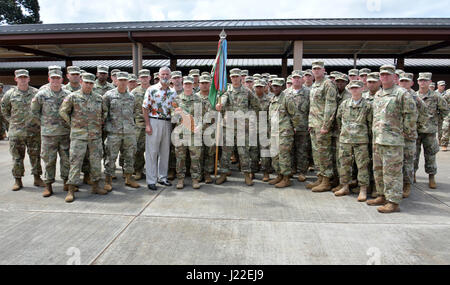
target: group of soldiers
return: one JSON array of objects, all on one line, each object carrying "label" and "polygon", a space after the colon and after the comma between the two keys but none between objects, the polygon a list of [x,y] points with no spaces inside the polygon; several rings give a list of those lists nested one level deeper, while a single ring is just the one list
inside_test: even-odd
[{"label": "group of soldiers", "polygon": [[[432,73],[419,73],[417,80],[419,91],[413,91],[414,75],[384,64],[376,73],[366,68],[349,70],[348,74],[334,71],[327,75],[323,61],[314,61],[310,70],[294,70],[287,80],[268,73],[249,75],[247,70],[230,69],[230,82],[214,107],[209,97],[212,82],[211,73],[193,69],[184,78],[179,70],[171,72],[170,89],[177,94],[171,103],[172,129],[183,128],[183,136],[188,135],[190,143],[171,145],[169,160],[169,180],[177,179],[176,189],[183,189],[185,176],[191,175],[193,189],[200,189],[200,182],[213,183],[211,175],[214,171],[217,148],[220,154],[218,185],[225,183],[231,172],[231,164],[236,162],[245,179],[245,184],[251,186],[256,173],[263,172],[262,180],[277,188],[289,187],[294,174],[299,182],[304,182],[311,167],[317,169],[317,180],[305,186],[315,192],[333,191],[335,196],[349,195],[351,191],[359,192],[358,201],[363,202],[371,192],[372,199],[367,201],[367,205],[379,205],[378,211],[384,213],[398,212],[401,199],[409,197],[423,146],[426,172],[429,176],[429,188],[436,188],[435,176],[437,172],[436,157],[440,143],[446,151],[450,129],[450,119],[448,107],[450,92],[445,90],[445,82],[438,81],[438,92],[431,88]],[[127,187],[140,187],[136,181],[144,178],[146,137],[151,135],[144,114],[156,115],[157,109],[150,112],[144,103],[149,94],[152,77],[148,69],[141,69],[137,76],[118,70],[111,70],[112,83],[108,82],[109,70],[108,66],[98,66],[96,75],[86,72],[75,66],[67,67],[67,84],[63,85],[63,74],[60,66],[49,66],[49,83],[38,89],[29,86],[30,78],[28,70],[15,70],[16,86],[4,93],[1,105],[2,116],[9,124],[8,134],[11,154],[14,162],[12,173],[15,178],[14,191],[21,190],[24,173],[23,159],[27,148],[34,177],[34,185],[44,187],[43,197],[50,197],[53,193],[52,185],[55,181],[57,155],[59,154],[61,175],[67,195],[65,201],[72,202],[81,183],[80,174],[84,173],[83,183],[91,184],[93,193],[104,195],[112,190],[118,156]],[[227,124],[227,112],[266,112],[268,144],[259,140],[256,146],[242,145],[237,144],[239,124]],[[195,133],[203,132],[220,122],[217,112],[225,116],[218,128],[228,142],[219,146],[193,143]],[[102,160],[105,174],[105,187],[100,187]],[[248,122],[245,129],[260,126],[263,122]],[[41,180],[41,158],[45,166],[45,180]],[[204,120],[197,120],[196,105],[201,106],[200,114]],[[153,84],[158,85],[159,74],[155,72]],[[267,154],[275,146],[277,150],[272,156]],[[269,179],[273,171],[277,177]]]}]

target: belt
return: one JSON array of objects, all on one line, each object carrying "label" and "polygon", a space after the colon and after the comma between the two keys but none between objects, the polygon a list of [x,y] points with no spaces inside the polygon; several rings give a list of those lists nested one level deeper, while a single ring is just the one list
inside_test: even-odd
[{"label": "belt", "polygon": [[171,121],[171,118],[167,118],[153,117],[149,116],[149,118],[154,119],[167,121]]}]

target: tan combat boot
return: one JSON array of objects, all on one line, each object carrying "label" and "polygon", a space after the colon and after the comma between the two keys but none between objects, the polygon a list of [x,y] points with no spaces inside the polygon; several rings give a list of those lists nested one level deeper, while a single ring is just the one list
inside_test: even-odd
[{"label": "tan combat boot", "polygon": [[344,184],[342,188],[334,193],[334,195],[338,197],[340,196],[344,196],[350,194],[349,185],[350,184]]},{"label": "tan combat boot", "polygon": [[349,185],[349,188],[353,188],[358,187],[358,181],[356,180],[352,180]]},{"label": "tan combat boot", "polygon": [[312,192],[321,192],[330,191],[332,188],[332,184],[331,186],[330,179],[327,177],[323,177],[322,180],[321,184],[313,188],[312,187]]},{"label": "tan combat boot", "polygon": [[100,182],[96,181],[91,183],[93,183],[91,189],[91,193],[94,194],[105,195],[109,192],[104,189],[99,188],[98,183]]},{"label": "tan combat boot", "polygon": [[76,186],[73,185],[69,185],[68,193],[67,194],[65,200],[65,202],[70,203],[74,201],[75,197],[74,198],[74,193],[76,189]]},{"label": "tan combat boot", "polygon": [[445,152],[447,151],[447,146],[442,146],[442,151]]},{"label": "tan combat boot", "polygon": [[333,194],[334,193],[340,190],[344,185],[343,184],[339,184],[339,185],[333,188],[332,189]]},{"label": "tan combat boot", "polygon": [[39,175],[34,175],[34,186],[43,187],[47,186],[46,185],[42,180]]},{"label": "tan combat boot", "polygon": [[175,179],[176,174],[174,169],[169,169],[167,179],[171,181]]},{"label": "tan combat boot", "polygon": [[93,182],[92,181],[89,173],[85,173],[83,178],[83,182],[84,184],[93,185]]},{"label": "tan combat boot", "polygon": [[383,213],[391,213],[400,211],[399,205],[395,203],[391,202],[389,202],[384,205],[377,208],[378,212]]},{"label": "tan combat boot", "polygon": [[311,189],[321,184],[322,182],[323,177],[320,175],[319,175],[317,180],[314,182],[306,185],[307,190],[308,189]]},{"label": "tan combat boot", "polygon": [[211,184],[213,181],[210,175],[210,173],[206,172],[204,174],[204,178],[205,184]]},{"label": "tan combat boot", "polygon": [[253,181],[253,180],[250,173],[244,173],[245,180],[245,184],[248,186],[252,186],[254,184]]},{"label": "tan combat boot", "polygon": [[367,205],[371,206],[375,206],[382,205],[386,204],[386,200],[384,196],[379,196],[375,199],[367,201]]},{"label": "tan combat boot", "polygon": [[135,172],[134,178],[137,182],[138,181],[142,179],[143,177],[142,172],[137,172],[136,174]]},{"label": "tan combat boot", "polygon": [[250,174],[250,177],[253,181],[255,179],[255,175],[252,171]]},{"label": "tan combat boot", "polygon": [[264,175],[262,181],[264,182],[268,182],[270,180],[270,176],[269,172],[264,172]]},{"label": "tan combat boot", "polygon": [[373,198],[377,198],[378,196],[376,188],[376,185],[373,183],[370,188],[371,188],[371,197]]},{"label": "tan combat boot", "polygon": [[409,183],[404,183],[403,188],[403,198],[408,198],[410,194],[411,190],[411,184]]},{"label": "tan combat boot", "polygon": [[184,187],[184,178],[179,178],[176,185],[176,189],[183,189]]},{"label": "tan combat boot", "polygon": [[282,179],[279,183],[275,184],[275,187],[278,188],[283,188],[287,187],[291,185],[291,180],[290,182],[289,174],[288,176],[284,175]]},{"label": "tan combat boot", "polygon": [[218,179],[216,180],[216,184],[219,185],[220,185],[227,181],[227,175],[226,173],[222,173]]},{"label": "tan combat boot", "polygon": [[360,190],[357,200],[359,202],[365,202],[367,199],[367,193],[368,187],[366,186],[360,186]]},{"label": "tan combat boot", "polygon": [[299,182],[302,182],[306,181],[306,176],[304,174],[300,173],[297,178]]},{"label": "tan combat boot", "polygon": [[192,179],[192,185],[193,189],[200,189],[200,184],[198,179]]},{"label": "tan combat boot", "polygon": [[44,190],[42,195],[44,196],[42,197],[50,197],[53,193],[52,189],[52,185],[51,183],[47,183]]},{"label": "tan combat boot", "polygon": [[23,186],[21,178],[15,178],[15,183],[12,188],[12,191],[16,191],[20,190]]},{"label": "tan combat boot", "polygon": [[133,188],[140,188],[140,186],[137,182],[133,180],[132,175],[130,172],[129,174],[125,174],[125,185],[126,185]]},{"label": "tan combat boot", "polygon": [[112,191],[112,176],[108,175],[105,176],[105,181],[104,190],[106,190],[108,192]]},{"label": "tan combat boot", "polygon": [[280,174],[278,174],[276,178],[269,181],[270,186],[271,185],[274,185],[280,182],[283,178],[284,177]]},{"label": "tan combat boot", "polygon": [[69,188],[69,184],[68,186],[67,181],[69,180],[65,179],[64,182],[63,190],[67,192]]},{"label": "tan combat boot", "polygon": [[436,189],[437,186],[435,180],[435,175],[431,174],[429,176],[429,188],[434,189]]}]

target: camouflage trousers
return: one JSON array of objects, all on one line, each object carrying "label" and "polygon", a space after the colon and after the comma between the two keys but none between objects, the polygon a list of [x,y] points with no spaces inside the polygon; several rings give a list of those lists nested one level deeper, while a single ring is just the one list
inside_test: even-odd
[{"label": "camouflage trousers", "polygon": [[296,163],[292,163],[292,167],[299,173],[306,175],[308,170],[309,162],[309,146],[308,142],[309,134],[308,132],[296,132],[294,136],[294,142],[292,150],[292,161]]},{"label": "camouflage trousers", "polygon": [[271,137],[271,144],[279,140],[277,144],[278,148],[278,153],[272,157],[272,165],[276,173],[282,175],[287,176],[293,173],[292,165],[291,160],[292,162],[291,152],[294,142],[294,136],[281,136],[277,138]]},{"label": "camouflage trousers", "polygon": [[353,162],[356,161],[357,173],[357,179],[360,186],[368,186],[370,182],[369,173],[369,163],[370,161],[368,148],[368,144],[363,144],[339,143],[339,168],[340,184],[349,184],[352,178],[352,174]]},{"label": "camouflage trousers", "polygon": [[175,147],[176,165],[176,174],[178,179],[181,179],[185,178],[187,168],[186,163],[187,159],[187,155],[189,152],[190,162],[190,172],[192,179],[200,180],[201,176],[202,167],[201,169],[202,148],[201,146],[186,146],[183,145]]},{"label": "camouflage trousers", "polygon": [[404,183],[406,183],[413,184],[414,166],[416,151],[416,140],[409,140],[405,139],[404,142],[405,143],[404,150],[403,172],[403,179]]},{"label": "camouflage trousers", "polygon": [[423,144],[425,163],[425,172],[428,174],[436,174],[437,172],[436,155],[439,151],[439,147],[438,142],[436,138],[436,133],[419,133],[416,143],[416,153],[414,165],[414,171],[416,172],[419,167],[419,161],[421,153],[421,147]]},{"label": "camouflage trousers", "polygon": [[443,146],[447,146],[449,142],[450,134],[450,120],[448,119],[444,121],[442,131],[441,144],[439,145]]},{"label": "camouflage trousers", "polygon": [[389,201],[397,204],[401,203],[403,191],[403,146],[393,146],[374,144],[373,147],[373,151],[374,177],[378,196],[384,196]]},{"label": "camouflage trousers", "polygon": [[55,183],[56,169],[57,157],[59,153],[60,165],[60,176],[64,181],[68,179],[69,172],[70,166],[69,158],[70,140],[70,135],[60,135],[56,136],[41,136],[42,143],[41,148],[41,157],[44,163],[45,173],[45,183]]},{"label": "camouflage trousers", "polygon": [[260,171],[265,172],[271,172],[271,166],[270,149],[270,145],[265,146],[263,147],[260,142],[259,137],[258,138],[258,145],[256,146],[250,146],[249,148],[249,152],[251,160],[251,169],[253,173],[256,173]]},{"label": "camouflage trousers", "polygon": [[[227,146],[226,139],[222,147],[222,153],[220,163],[220,173],[226,173],[230,171],[230,166],[231,162],[230,160],[233,151],[236,145],[237,149],[242,173],[251,173],[251,162],[247,140],[245,146],[241,146],[237,146],[237,130],[234,128],[234,145]],[[233,130],[226,130],[224,127],[224,137],[228,132],[228,136],[233,134]]]},{"label": "camouflage trousers", "polygon": [[[175,146],[171,143],[170,147],[169,160],[169,165],[168,165],[170,170],[175,170],[176,168],[177,163],[175,151]],[[176,126],[176,124],[172,124],[172,133],[175,128]],[[187,163],[188,167],[190,164],[190,162]],[[189,161],[189,159],[187,160]]]},{"label": "camouflage trousers", "polygon": [[134,167],[135,173],[142,173],[144,172],[145,162],[145,156],[144,158],[145,152],[145,138],[146,134],[145,132],[145,128],[141,128],[137,127],[136,130],[136,151]]},{"label": "camouflage trousers", "polygon": [[89,164],[91,180],[95,182],[100,180],[101,176],[102,159],[103,155],[102,139],[101,138],[89,140],[85,140],[77,139],[72,138],[70,144],[70,156],[69,154],[70,166],[68,184],[73,185],[81,185],[80,174],[84,158],[86,154],[86,151],[89,151]]},{"label": "camouflage trousers", "polygon": [[106,147],[106,151],[105,174],[110,176],[114,175],[115,171],[116,163],[117,158],[121,149],[124,151],[122,153],[124,158],[123,169],[125,174],[134,174],[134,168],[136,149],[136,134],[115,134],[109,133],[107,137],[105,145]]},{"label": "camouflage trousers", "polygon": [[214,146],[209,146],[209,147],[204,145],[202,148],[200,163],[201,161],[201,172],[210,174],[214,172],[215,161],[216,147]]},{"label": "camouflage trousers", "polygon": [[335,172],[333,165],[333,157],[335,154],[332,149],[333,141],[331,132],[325,134],[321,134],[319,130],[312,129],[310,133],[311,134],[312,150],[313,150],[314,164],[318,169],[318,174],[325,177],[332,178]]},{"label": "camouflage trousers", "polygon": [[41,138],[40,134],[24,137],[9,137],[9,150],[11,154],[13,159],[13,163],[12,174],[15,178],[20,178],[24,176],[25,170],[24,165],[25,151],[27,151],[30,161],[32,167],[31,172],[34,175],[42,175],[42,170],[40,160]]},{"label": "camouflage trousers", "polygon": [[442,144],[443,129],[444,117],[440,115],[438,117],[438,144],[441,145],[442,145],[441,142]]},{"label": "camouflage trousers", "polygon": [[340,167],[339,151],[340,147],[339,136],[333,136],[332,134],[332,141],[331,139],[332,145],[331,143],[332,156],[333,176],[334,177],[339,177],[339,173],[338,170]]}]

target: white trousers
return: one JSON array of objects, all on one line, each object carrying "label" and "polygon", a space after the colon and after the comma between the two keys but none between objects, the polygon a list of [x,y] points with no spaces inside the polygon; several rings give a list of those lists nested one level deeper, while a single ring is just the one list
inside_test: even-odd
[{"label": "white trousers", "polygon": [[146,161],[145,165],[146,169],[146,178],[147,184],[156,184],[158,180],[166,180],[167,178],[168,167],[170,150],[171,138],[171,121],[159,120],[150,118],[150,122],[152,127],[152,135],[146,134],[146,142],[145,149]]}]

